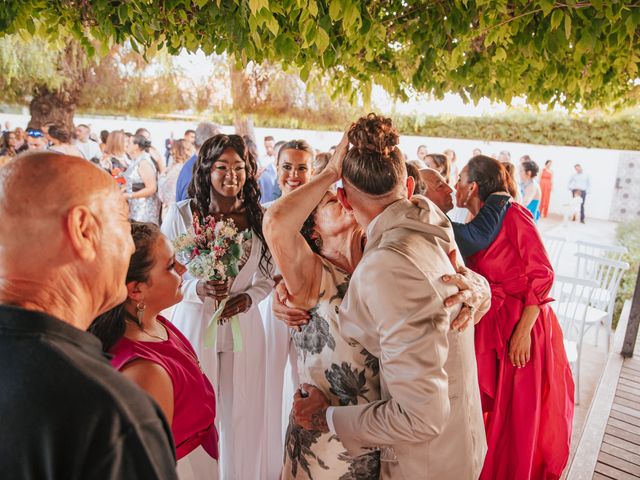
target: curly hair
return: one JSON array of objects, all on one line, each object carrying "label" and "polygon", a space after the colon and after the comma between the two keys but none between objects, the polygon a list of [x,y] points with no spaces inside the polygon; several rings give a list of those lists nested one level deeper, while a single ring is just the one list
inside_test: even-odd
[{"label": "curly hair", "polygon": [[250,228],[259,239],[261,243],[260,269],[265,275],[270,276],[271,256],[268,250],[262,229],[263,210],[260,204],[260,190],[256,179],[257,167],[256,158],[251,153],[242,137],[237,135],[218,134],[206,140],[200,149],[197,158],[192,179],[188,189],[188,196],[194,200],[196,213],[202,219],[213,214],[210,212],[211,186],[210,176],[214,164],[227,149],[233,149],[245,163],[246,179],[242,189],[241,197],[247,212],[247,219]]},{"label": "curly hair", "polygon": [[[131,232],[135,246],[135,251],[131,257],[125,283],[134,282],[148,282],[150,272],[156,262],[153,256],[153,247],[162,235],[159,227],[151,223],[131,222]],[[93,321],[88,330],[101,340],[104,352],[110,350],[124,334],[126,329],[126,320],[128,319],[139,325],[139,320],[125,309],[126,301],[121,304],[102,314]]]},{"label": "curly hair", "polygon": [[362,117],[350,127],[347,134],[349,141],[353,146],[346,155],[343,164],[343,178],[364,193],[377,196],[387,194],[406,178],[407,174],[403,155],[397,146],[399,142],[399,135],[390,118],[385,117],[370,113],[366,117]]}]

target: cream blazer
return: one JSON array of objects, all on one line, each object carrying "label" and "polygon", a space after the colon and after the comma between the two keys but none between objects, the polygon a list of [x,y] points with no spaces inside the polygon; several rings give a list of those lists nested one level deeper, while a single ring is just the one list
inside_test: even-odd
[{"label": "cream blazer", "polygon": [[456,247],[449,219],[425,197],[414,197],[413,201],[401,200],[391,205],[372,222],[367,231],[368,241],[361,261],[354,273],[340,311],[341,335],[362,345],[380,360],[381,400],[364,405],[336,407],[332,415],[335,431],[351,455],[357,456],[373,449],[381,449],[382,479],[421,479],[475,480],[480,474],[486,449],[475,358],[473,328],[467,328],[462,334],[449,328],[460,307],[444,308],[444,299],[458,291],[440,280],[442,275],[455,273],[447,254]]}]

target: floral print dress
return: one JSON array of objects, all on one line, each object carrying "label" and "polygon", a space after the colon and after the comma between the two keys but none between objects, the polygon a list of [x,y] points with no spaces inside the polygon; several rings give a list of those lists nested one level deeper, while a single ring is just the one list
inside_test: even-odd
[{"label": "floral print dress", "polygon": [[[310,312],[312,318],[299,332],[291,331],[297,353],[300,382],[315,385],[325,394],[333,406],[342,406],[362,404],[380,399],[378,359],[367,352],[361,345],[348,343],[339,333],[338,310],[348,288],[349,275],[322,258],[322,270],[321,291],[318,303]],[[354,458],[349,455],[337,436],[333,434],[306,430],[300,427],[290,418],[285,443],[284,465],[282,479],[335,480],[367,480],[378,479],[380,474],[380,456],[378,451]]]}]

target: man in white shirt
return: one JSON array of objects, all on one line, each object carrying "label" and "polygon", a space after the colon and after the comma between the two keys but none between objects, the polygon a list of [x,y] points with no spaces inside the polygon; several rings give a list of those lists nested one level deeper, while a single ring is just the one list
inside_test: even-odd
[{"label": "man in white shirt", "polygon": [[569,181],[568,187],[574,197],[577,192],[583,200],[580,209],[580,222],[584,224],[585,222],[585,218],[584,205],[586,200],[586,196],[590,189],[590,178],[588,174],[584,173],[582,166],[579,163],[574,166],[576,173],[572,175]]},{"label": "man in white shirt", "polygon": [[91,161],[98,162],[102,156],[102,153],[98,144],[94,141],[90,139],[91,130],[86,124],[81,124],[76,127],[76,140],[75,145],[79,150],[84,158]]}]

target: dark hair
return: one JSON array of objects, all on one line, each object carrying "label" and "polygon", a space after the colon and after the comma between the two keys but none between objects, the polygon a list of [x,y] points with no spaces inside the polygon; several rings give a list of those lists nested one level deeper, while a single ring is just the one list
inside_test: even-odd
[{"label": "dark hair", "polygon": [[274,141],[274,137],[269,135],[264,137],[264,141]]},{"label": "dark hair", "polygon": [[146,152],[148,152],[150,147],[151,147],[151,142],[142,135],[138,134],[136,134],[133,139],[133,144],[137,145],[140,149]]},{"label": "dark hair", "polygon": [[[131,257],[125,283],[134,282],[148,282],[150,272],[154,265],[153,248],[157,241],[162,235],[159,227],[154,224],[131,221],[131,232],[135,246],[135,251]],[[126,327],[126,318],[139,324],[139,320],[127,311],[125,302],[102,314],[93,321],[88,330],[101,340],[104,351],[109,351],[125,333]]]},{"label": "dark hair", "polygon": [[552,163],[552,160],[547,160],[544,165],[547,166],[548,164]]},{"label": "dark hair", "polygon": [[521,164],[522,169],[526,172],[530,172],[531,174],[531,178],[535,178],[537,175],[539,171],[539,167],[538,166],[535,162],[531,161],[526,161]]},{"label": "dark hair", "polygon": [[405,161],[402,154],[397,146],[399,142],[399,136],[390,118],[385,117],[370,113],[366,117],[362,117],[349,128],[348,135],[349,143],[354,146],[348,150],[343,163],[343,178],[359,190],[370,195],[383,195],[388,193],[404,180],[406,173]]},{"label": "dark hair", "polygon": [[525,154],[526,155],[522,155],[520,161],[524,160],[525,161],[521,163],[532,161],[531,157],[529,155]]},{"label": "dark hair", "polygon": [[414,193],[420,195],[424,195],[427,190],[427,186],[421,178],[418,167],[412,162],[406,162],[407,175],[413,178],[415,182],[415,188]]},{"label": "dark hair", "polygon": [[76,128],[84,128],[88,130],[90,130],[90,127],[88,125],[84,124],[80,124],[76,126],[78,127]]},{"label": "dark hair", "polygon": [[448,184],[450,175],[450,163],[449,159],[445,155],[436,153],[432,153],[425,156],[432,158],[437,167],[436,169],[446,180]]},{"label": "dark hair", "polygon": [[100,133],[100,138],[102,143],[105,144],[106,144],[108,137],[110,132],[107,130],[102,130]]},{"label": "dark hair", "polygon": [[242,137],[238,135],[217,134],[205,141],[199,151],[193,171],[193,176],[188,188],[188,196],[194,200],[196,213],[202,218],[212,215],[210,211],[211,183],[210,176],[214,164],[227,149],[231,148],[240,156],[245,163],[246,179],[241,193],[244,205],[247,211],[247,217],[250,228],[261,242],[260,270],[269,277],[269,269],[271,262],[271,257],[266,245],[262,229],[263,211],[260,202],[260,191],[256,178],[257,166],[256,159],[251,153]]},{"label": "dark hair", "polygon": [[315,154],[314,150],[309,143],[302,139],[297,140],[293,140],[286,142],[279,148],[276,160],[276,165],[279,165],[280,157],[283,151],[291,149],[293,150],[302,151],[310,154],[313,163]]},{"label": "dark hair", "polygon": [[135,133],[136,136],[141,135],[142,135],[143,132],[145,132],[150,135],[150,133],[147,128],[142,127],[140,128],[138,128]]},{"label": "dark hair", "polygon": [[517,184],[515,176],[515,171],[516,173],[515,166],[510,162],[501,162],[507,173],[506,183],[507,190],[511,196],[515,199],[517,196]]},{"label": "dark hair", "polygon": [[468,182],[477,182],[480,201],[485,201],[489,195],[496,192],[508,190],[508,174],[504,166],[496,160],[490,157],[483,155],[478,155],[470,159],[467,165],[468,169]]},{"label": "dark hair", "polygon": [[48,135],[57,140],[63,143],[69,143],[71,136],[70,132],[63,127],[59,125],[54,124],[49,127],[48,131]]},{"label": "dark hair", "polygon": [[187,134],[191,134],[195,135],[196,134],[195,130],[191,129],[187,129],[184,134],[186,136]]}]

